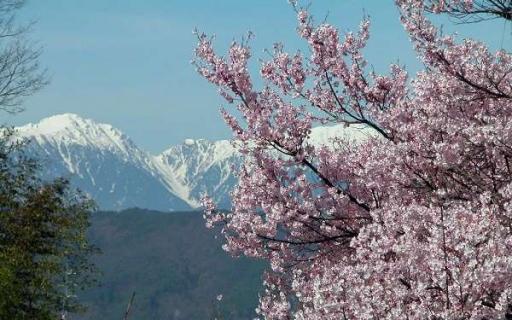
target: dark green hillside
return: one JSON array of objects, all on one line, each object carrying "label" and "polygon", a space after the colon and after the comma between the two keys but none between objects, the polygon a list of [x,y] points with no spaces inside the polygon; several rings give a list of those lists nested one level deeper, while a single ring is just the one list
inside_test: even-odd
[{"label": "dark green hillside", "polygon": [[[132,291],[136,291],[135,303],[130,318],[134,320],[185,319],[209,319],[220,310],[223,319],[251,319],[257,304],[263,266],[261,262],[245,259],[233,259],[221,249],[222,241],[215,238],[215,232],[205,228],[201,212],[165,213],[135,209],[118,212],[97,213],[93,214],[90,236],[93,243],[102,249],[103,254],[96,259],[97,266],[104,273],[101,277],[102,286],[88,291],[83,295],[83,299],[90,308],[84,316],[74,318],[100,320],[121,319]],[[222,302],[216,301],[217,294],[223,294]]]}]

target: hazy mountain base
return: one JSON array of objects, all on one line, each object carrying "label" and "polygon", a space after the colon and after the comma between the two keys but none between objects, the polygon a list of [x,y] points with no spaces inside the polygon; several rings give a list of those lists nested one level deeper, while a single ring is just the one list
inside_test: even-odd
[{"label": "hazy mountain base", "polygon": [[[101,287],[88,290],[81,297],[89,307],[85,315],[71,317],[75,319],[121,319],[132,292],[137,291],[130,318],[135,320],[186,319],[213,319],[215,315],[223,315],[218,319],[253,319],[261,285],[261,277],[264,266],[263,262],[240,258],[232,258],[221,249],[221,237],[216,238],[217,231],[206,229],[201,212],[180,212],[166,213],[137,209],[131,209],[120,212],[101,212],[93,214],[90,238],[94,244],[101,248],[103,253],[95,259],[97,265],[102,272]],[[220,302],[215,298],[220,294],[224,295]]]}]

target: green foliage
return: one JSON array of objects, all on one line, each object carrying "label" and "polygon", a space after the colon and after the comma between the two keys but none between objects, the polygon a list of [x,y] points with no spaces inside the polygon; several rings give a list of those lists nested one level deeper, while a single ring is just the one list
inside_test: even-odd
[{"label": "green foliage", "polygon": [[93,206],[90,200],[80,193],[71,189],[67,181],[62,179],[46,182],[38,178],[39,167],[37,162],[23,153],[23,143],[14,143],[13,131],[4,129],[0,141],[0,319],[21,320],[30,319],[47,320],[59,318],[62,313],[81,311],[81,306],[76,297],[76,292],[92,282],[94,273],[89,258],[95,250],[88,242],[86,235],[89,213]]}]

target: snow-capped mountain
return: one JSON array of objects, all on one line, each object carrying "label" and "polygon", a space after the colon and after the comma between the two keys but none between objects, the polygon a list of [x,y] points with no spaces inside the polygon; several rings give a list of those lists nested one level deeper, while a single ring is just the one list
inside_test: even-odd
[{"label": "snow-capped mountain", "polygon": [[[220,206],[229,207],[229,193],[236,183],[235,172],[240,160],[239,154],[229,141],[224,140],[213,142],[201,139],[197,140],[186,139],[183,144],[173,146],[159,155],[152,155],[136,146],[132,140],[116,128],[71,114],[63,114],[46,118],[36,124],[30,124],[17,128],[19,135],[31,141],[28,151],[45,162],[44,177],[49,178],[61,176],[68,177],[74,185],[89,194],[103,210],[117,210],[133,207],[170,211],[197,208],[202,194],[207,192]],[[311,135],[311,142],[315,144],[328,144],[333,137],[346,135],[360,140],[367,134],[365,130],[353,129],[348,130],[337,127],[315,128]]]},{"label": "snow-capped mountain", "polygon": [[182,198],[187,200],[190,205],[195,206],[199,205],[198,200],[205,193],[214,198],[220,207],[226,207],[230,204],[229,193],[236,182],[234,174],[239,158],[235,149],[228,140],[224,140],[213,142],[202,139],[198,140],[186,139],[183,144],[172,147],[156,157],[156,161],[160,164],[161,171],[167,179],[171,178],[182,188],[178,191]]},{"label": "snow-capped mountain", "polygon": [[118,130],[107,124],[99,124],[72,114],[64,114],[47,118],[36,124],[31,124],[18,128],[20,135],[31,140],[29,147],[30,152],[44,161],[45,176],[50,178],[60,176],[68,177],[75,186],[88,193],[102,209],[120,209],[130,207],[140,207],[166,210],[190,209],[189,205],[159,180],[159,175],[152,157],[137,147],[128,137]]},{"label": "snow-capped mountain", "polygon": [[161,210],[184,210],[198,207],[202,192],[207,191],[222,203],[227,203],[229,186],[234,186],[234,176],[230,168],[236,157],[236,153],[228,141],[209,142],[205,140],[186,140],[183,145],[175,146],[159,155],[154,156],[142,150],[125,134],[110,125],[98,123],[92,120],[82,118],[74,114],[63,114],[46,118],[36,124],[30,124],[17,128],[19,135],[31,141],[28,148],[29,152],[44,161],[44,177],[49,178],[60,176],[68,177],[73,185],[88,193],[97,203],[101,209],[116,210],[132,207],[137,207]]}]

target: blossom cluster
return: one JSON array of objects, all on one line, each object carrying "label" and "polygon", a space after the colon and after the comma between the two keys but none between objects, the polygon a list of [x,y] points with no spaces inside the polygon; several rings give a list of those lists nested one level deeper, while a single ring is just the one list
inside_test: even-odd
[{"label": "blossom cluster", "polygon": [[[210,199],[205,198],[208,223],[220,225],[226,238],[225,249],[234,254],[268,259],[272,268],[265,277],[265,292],[260,299],[259,314],[266,319],[498,319],[508,313],[512,297],[512,81],[512,56],[505,51],[491,52],[484,43],[473,40],[456,41],[455,37],[443,35],[429,20],[425,10],[430,2],[419,0],[396,0],[403,24],[426,68],[410,80],[402,67],[393,64],[387,76],[369,72],[362,52],[369,38],[369,21],[364,19],[357,33],[343,33],[330,24],[315,25],[307,11],[298,9],[298,35],[306,41],[310,54],[287,53],[283,44],[275,45],[272,57],[262,63],[260,74],[266,85],[260,90],[255,89],[249,70],[250,49],[247,43],[233,43],[226,57],[216,55],[211,39],[201,34],[196,52],[198,72],[218,87],[228,103],[236,107],[237,113],[222,110],[227,123],[231,127],[245,157],[232,198],[231,212],[219,212]],[[365,126],[376,133],[366,140],[357,142],[344,138],[333,139],[331,146],[315,146],[307,140],[314,125],[340,124]],[[471,6],[472,1],[445,1],[456,5]],[[431,7],[432,11],[442,11],[442,7]],[[444,1],[437,1],[437,6],[445,5]]]}]

